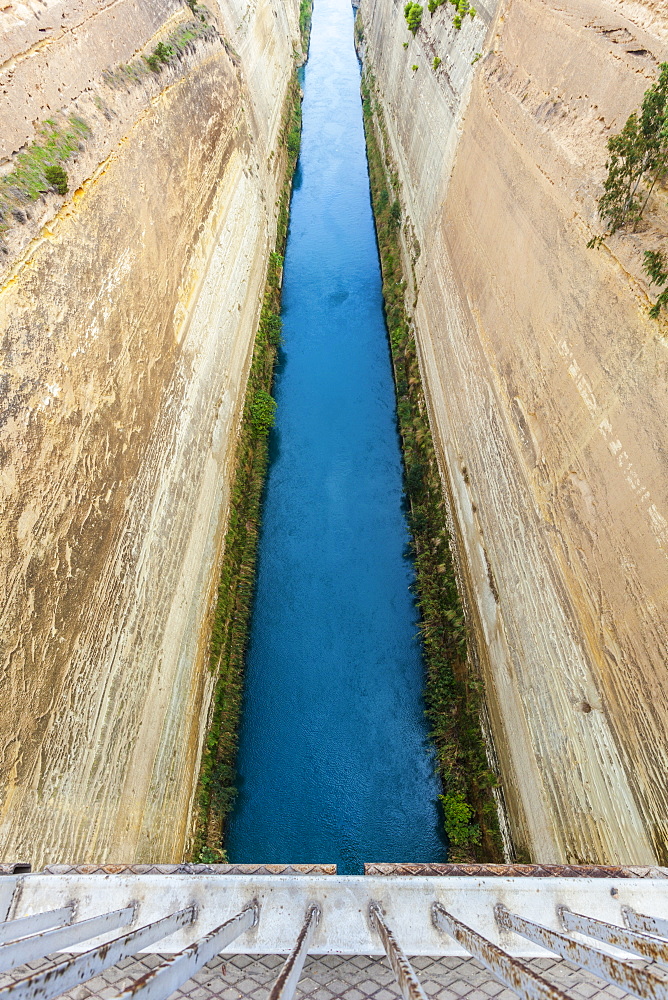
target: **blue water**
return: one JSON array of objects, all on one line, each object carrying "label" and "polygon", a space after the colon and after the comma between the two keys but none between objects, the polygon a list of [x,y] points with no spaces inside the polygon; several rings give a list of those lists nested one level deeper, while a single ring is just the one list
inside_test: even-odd
[{"label": "blue water", "polygon": [[264,506],[257,582],[248,655],[238,765],[239,794],[225,840],[231,861],[239,863],[337,862],[342,873],[360,873],[364,861],[445,861],[436,800],[439,791],[424,716],[424,669],[417,633],[417,616],[410,589],[414,577],[403,507],[401,459],[368,180],[350,0],[316,0],[309,59],[304,77],[302,150],[296,176],[285,265],[283,302],[284,346],[274,390],[278,405]]}]

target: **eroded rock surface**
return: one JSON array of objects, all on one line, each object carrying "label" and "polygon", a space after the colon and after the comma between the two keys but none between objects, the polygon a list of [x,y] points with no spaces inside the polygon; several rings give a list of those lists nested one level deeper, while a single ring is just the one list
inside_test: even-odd
[{"label": "eroded rock surface", "polygon": [[207,628],[226,518],[234,446],[275,221],[275,202],[284,167],[276,148],[282,108],[298,37],[298,4],[292,0],[222,0],[208,3],[210,28],[191,39],[179,58],[155,73],[124,74],[117,67],[150,52],[194,15],[181,0],[53,0],[5,6],[0,14],[3,52],[0,134],[6,174],[45,117],[77,114],[91,130],[67,166],[71,191],[63,198],[52,192],[27,206],[24,220],[11,219],[0,258],[0,322],[2,385],[0,404],[0,531],[2,703],[0,707],[0,855],[27,858],[37,865],[51,861],[180,860],[188,846],[192,802],[212,683],[206,665]]},{"label": "eroded rock surface", "polygon": [[474,2],[478,13],[456,32],[449,3],[424,15],[415,39],[408,33],[399,0],[362,0],[365,61],[375,77],[387,127],[387,144],[401,179],[407,271],[413,278],[416,329],[432,420],[454,518],[459,561],[485,680],[492,729],[514,844],[540,862],[666,863],[668,827],[668,690],[666,618],[668,587],[668,459],[665,430],[668,396],[667,325],[648,318],[649,291],[642,275],[642,251],[658,245],[668,232],[665,190],[657,195],[638,234],[618,236],[597,252],[585,244],[601,228],[597,218],[608,136],[619,131],[668,57],[668,10],[659,0],[510,0]]}]

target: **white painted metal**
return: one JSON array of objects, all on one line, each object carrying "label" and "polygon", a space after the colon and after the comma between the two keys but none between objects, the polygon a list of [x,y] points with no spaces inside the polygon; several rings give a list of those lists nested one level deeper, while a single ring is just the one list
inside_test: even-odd
[{"label": "white painted metal", "polygon": [[651,916],[639,912],[635,912],[630,906],[622,906],[622,916],[628,928],[637,932],[658,936],[664,938],[668,938],[668,920],[665,915],[663,917]]},{"label": "white painted metal", "polygon": [[42,931],[16,941],[12,941],[0,946],[0,973],[9,970],[41,957],[79,944],[127,925],[133,920],[135,910],[133,904],[122,908],[50,930]]},{"label": "white painted metal", "polygon": [[[383,955],[383,946],[366,919],[370,900],[380,902],[387,919],[406,955],[467,955],[466,950],[457,941],[443,936],[431,923],[431,904],[437,900],[452,915],[516,957],[546,956],[546,950],[499,927],[494,918],[494,904],[501,901],[511,910],[557,931],[562,929],[556,910],[562,904],[577,912],[595,914],[599,919],[621,925],[623,905],[668,920],[668,879],[460,877],[291,876],[139,875],[20,875],[12,914],[18,917],[76,902],[79,920],[100,912],[101,908],[116,909],[137,899],[144,924],[196,902],[199,908],[197,927],[186,926],[161,944],[162,953],[175,954],[226,921],[257,898],[263,908],[261,924],[241,935],[228,952],[251,954],[289,954],[300,931],[308,904],[318,902],[323,914],[314,936],[310,954]],[[72,951],[84,951],[85,947],[75,946]]]},{"label": "white painted metal", "polygon": [[0,990],[0,1000],[50,1000],[146,947],[162,940],[196,919],[196,907],[190,906],[137,929],[46,969],[28,976]]},{"label": "white painted metal", "polygon": [[177,990],[203,966],[245,931],[256,925],[259,918],[259,906],[255,903],[250,905],[220,926],[176,955],[166,959],[165,964],[156,968],[136,982],[130,989],[120,994],[117,1000],[164,1000]]},{"label": "white painted metal", "polygon": [[0,924],[0,945],[51,928],[63,926],[72,922],[74,911],[74,905],[70,905],[56,909],[13,920],[8,920]]}]

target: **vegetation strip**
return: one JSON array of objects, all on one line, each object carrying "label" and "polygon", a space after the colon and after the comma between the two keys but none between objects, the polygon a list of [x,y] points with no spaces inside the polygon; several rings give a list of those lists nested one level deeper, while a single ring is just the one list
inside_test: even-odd
[{"label": "vegetation strip", "polygon": [[[262,496],[268,464],[268,434],[273,422],[275,406],[271,391],[281,332],[280,308],[283,255],[287,238],[292,181],[299,153],[301,133],[301,90],[295,69],[289,84],[278,148],[285,149],[287,158],[285,178],[280,196],[275,249],[270,255],[262,310],[247,387],[242,427],[237,447],[229,519],[210,643],[210,668],[216,676],[210,727],[205,742],[197,794],[197,813],[192,859],[208,863],[226,861],[222,846],[225,823],[234,803],[238,736],[242,700],[245,656],[254,590],[256,559],[260,525]],[[312,0],[301,0],[300,23],[303,52],[297,55],[296,63],[301,62],[308,52],[312,5]]]},{"label": "vegetation strip", "polygon": [[389,159],[383,112],[375,98],[373,77],[367,69],[362,80],[363,113],[371,191],[382,274],[385,309],[393,367],[409,509],[409,521],[416,568],[416,589],[421,618],[420,626],[427,669],[425,699],[444,793],[440,796],[451,861],[503,861],[503,850],[493,789],[498,780],[488,765],[480,718],[483,685],[467,657],[467,629],[457,586],[447,527],[447,511],[423,393],[416,344],[405,302],[406,284],[402,268],[400,183]]}]

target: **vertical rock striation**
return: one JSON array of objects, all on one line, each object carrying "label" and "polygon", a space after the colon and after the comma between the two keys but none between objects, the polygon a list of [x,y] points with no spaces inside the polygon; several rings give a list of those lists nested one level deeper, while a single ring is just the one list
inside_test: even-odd
[{"label": "vertical rock striation", "polygon": [[388,152],[398,172],[407,219],[403,237],[424,381],[455,527],[458,560],[486,688],[491,725],[514,848],[541,862],[665,863],[668,856],[666,609],[668,590],[668,464],[664,428],[668,399],[666,327],[647,318],[648,290],[642,276],[642,254],[668,233],[666,191],[657,194],[641,232],[617,236],[598,252],[585,249],[589,237],[600,229],[596,214],[608,136],[619,131],[668,56],[668,15],[663,4],[649,0],[566,0],[557,8],[542,0],[483,0],[457,32],[449,3],[424,16],[415,37],[408,32],[399,0],[362,0],[363,50],[387,124]]},{"label": "vertical rock striation", "polygon": [[[0,854],[33,861],[180,861],[191,836],[191,808],[213,679],[206,669],[207,630],[225,524],[235,442],[276,217],[274,207],[284,168],[275,146],[298,34],[298,3],[291,0],[222,0],[194,10],[179,0],[50,1],[39,7],[9,3],[0,14],[4,18],[0,155],[7,176],[45,118],[59,127],[75,114],[88,129],[66,164],[71,191],[63,198],[52,191],[5,216],[0,259],[0,323],[2,383],[0,402],[0,531],[2,704],[0,708]],[[153,73],[144,62],[159,43],[175,46],[175,56]]]}]

